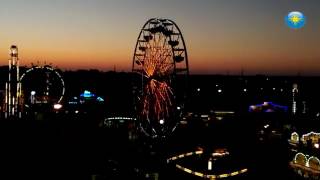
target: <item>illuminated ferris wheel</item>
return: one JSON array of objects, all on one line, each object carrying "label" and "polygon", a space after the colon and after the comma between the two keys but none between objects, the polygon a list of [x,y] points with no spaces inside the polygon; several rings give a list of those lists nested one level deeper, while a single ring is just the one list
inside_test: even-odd
[{"label": "illuminated ferris wheel", "polygon": [[143,131],[147,135],[153,137],[164,137],[171,133],[175,128],[180,119],[183,110],[186,93],[186,80],[189,73],[187,51],[184,39],[180,30],[174,21],[167,19],[162,19],[154,18],[147,21],[142,28],[137,40],[134,53],[132,71],[136,73],[133,90],[136,98],[135,103],[137,118],[140,122]]},{"label": "illuminated ferris wheel", "polygon": [[20,82],[22,83],[21,93],[23,96],[23,104],[27,106],[31,104],[53,104],[60,103],[63,99],[65,92],[65,84],[63,79],[60,73],[55,69],[49,65],[42,66],[34,66],[26,71],[20,78]]}]

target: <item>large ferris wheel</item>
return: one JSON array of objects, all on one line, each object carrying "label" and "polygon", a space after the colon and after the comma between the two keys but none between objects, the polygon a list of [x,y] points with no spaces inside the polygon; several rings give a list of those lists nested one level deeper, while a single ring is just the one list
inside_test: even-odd
[{"label": "large ferris wheel", "polygon": [[22,83],[21,94],[23,94],[23,104],[27,105],[34,104],[53,104],[60,103],[63,99],[65,92],[65,84],[63,79],[59,71],[49,65],[39,66],[34,66],[27,70],[20,78],[20,82]]},{"label": "large ferris wheel", "polygon": [[186,79],[189,73],[187,51],[184,39],[180,30],[174,21],[167,19],[162,19],[154,18],[147,21],[142,28],[139,34],[136,44],[133,59],[132,71],[138,75],[134,85],[134,91],[136,99],[136,109],[137,117],[140,122],[143,132],[149,136],[154,137],[163,137],[171,133],[175,128],[182,114],[186,92]]}]

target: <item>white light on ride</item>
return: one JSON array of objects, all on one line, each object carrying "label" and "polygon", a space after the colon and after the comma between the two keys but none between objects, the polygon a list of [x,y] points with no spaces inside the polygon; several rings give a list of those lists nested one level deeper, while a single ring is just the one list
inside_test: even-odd
[{"label": "white light on ride", "polygon": [[34,95],[37,93],[35,91],[31,91],[31,95],[35,96]]},{"label": "white light on ride", "polygon": [[212,170],[212,160],[211,157],[208,161],[208,170]]},{"label": "white light on ride", "polygon": [[60,104],[54,104],[54,109],[57,110],[61,109],[62,107],[62,105]]}]

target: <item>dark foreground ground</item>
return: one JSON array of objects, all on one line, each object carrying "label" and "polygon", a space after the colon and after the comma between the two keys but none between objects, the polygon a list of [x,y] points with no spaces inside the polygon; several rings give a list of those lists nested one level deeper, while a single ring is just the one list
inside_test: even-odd
[{"label": "dark foreground ground", "polygon": [[[183,152],[189,152],[201,147],[209,150],[221,147],[227,147],[234,156],[234,162],[231,166],[247,167],[249,170],[247,174],[233,179],[297,179],[288,168],[288,158],[287,146],[284,139],[271,137],[262,142],[258,141],[256,135],[257,128],[251,123],[218,123],[206,126],[200,123],[178,128],[171,138],[158,142],[150,141],[141,137],[135,140],[128,140],[128,129],[126,125],[115,128],[106,128],[93,123],[91,117],[87,115],[82,118],[65,117],[56,119],[52,117],[42,121],[28,120],[0,120],[0,179],[75,179],[79,180],[120,179],[154,179],[154,173],[158,173],[159,179],[198,179],[176,169],[173,164],[167,164],[165,160],[169,156]],[[192,167],[199,163],[188,159],[183,162],[186,167]]]}]

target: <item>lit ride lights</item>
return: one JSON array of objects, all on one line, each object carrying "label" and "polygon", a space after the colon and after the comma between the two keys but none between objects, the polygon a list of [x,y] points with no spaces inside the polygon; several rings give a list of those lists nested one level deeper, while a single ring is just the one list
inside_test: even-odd
[{"label": "lit ride lights", "polygon": [[[230,177],[235,176],[249,172],[248,171],[248,169],[246,168],[231,172],[219,174],[207,174],[203,172],[195,171],[189,168],[183,167],[182,165],[176,164],[175,165],[176,168],[185,172],[193,175],[196,176],[209,179],[218,179]],[[196,150],[198,151],[190,152],[173,156],[167,159],[167,163],[172,163],[177,160],[180,159],[192,156],[198,156],[202,154],[203,154],[203,150]],[[212,157],[217,158],[229,155],[229,152],[225,151],[222,152],[218,151],[213,153],[212,152]]]},{"label": "lit ride lights", "polygon": [[183,105],[183,98],[185,94],[181,92],[177,93],[177,88],[181,86],[177,85],[178,81],[178,76],[181,77],[186,78],[189,73],[187,52],[184,40],[180,30],[174,22],[168,19],[160,19],[154,18],[147,21],[141,30],[137,40],[133,58],[133,62],[132,71],[136,73],[137,77],[133,88],[135,100],[135,108],[139,122],[143,132],[150,137],[164,137],[171,133],[175,129],[180,117]]}]

